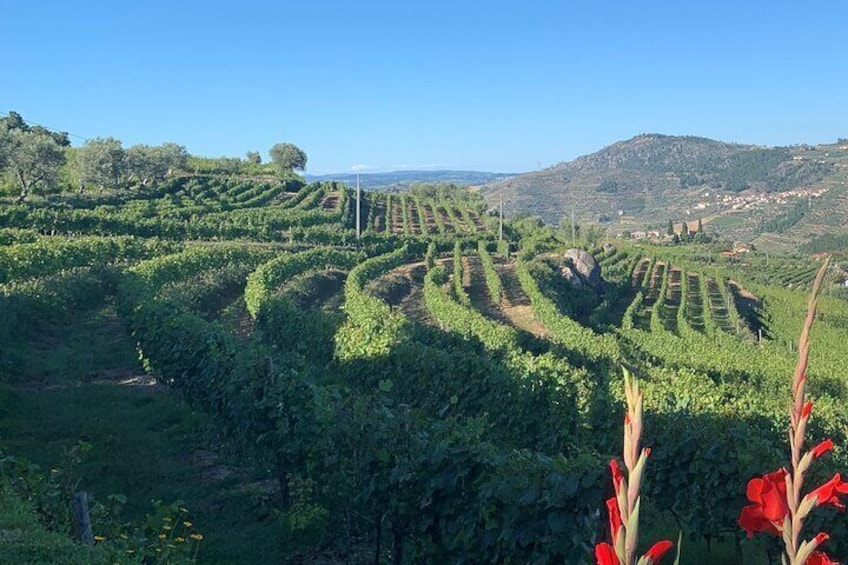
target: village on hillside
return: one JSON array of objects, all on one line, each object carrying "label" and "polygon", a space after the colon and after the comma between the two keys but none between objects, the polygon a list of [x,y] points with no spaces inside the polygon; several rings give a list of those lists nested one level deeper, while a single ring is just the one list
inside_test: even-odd
[{"label": "village on hillside", "polygon": [[[721,194],[707,191],[700,194],[701,200],[691,208],[685,210],[685,213],[690,219],[681,223],[675,223],[672,230],[656,228],[643,230],[625,231],[617,233],[616,237],[620,239],[647,240],[670,242],[685,237],[695,237],[699,231],[690,228],[700,222],[708,224],[712,218],[706,217],[717,215],[724,211],[753,211],[761,209],[769,205],[782,205],[805,199],[810,201],[814,198],[819,198],[828,191],[828,187],[794,189],[781,192],[750,192],[735,194]],[[750,250],[748,244],[740,243],[734,246],[734,251],[743,253]],[[624,213],[620,210],[619,215]]]}]

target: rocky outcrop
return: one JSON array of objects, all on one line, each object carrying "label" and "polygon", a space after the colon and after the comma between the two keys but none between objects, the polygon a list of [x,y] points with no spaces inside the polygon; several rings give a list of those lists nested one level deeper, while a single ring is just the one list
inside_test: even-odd
[{"label": "rocky outcrop", "polygon": [[569,249],[564,256],[565,264],[561,270],[561,275],[575,288],[583,288],[585,285],[593,288],[599,288],[603,282],[601,275],[601,267],[590,253],[580,249]]}]

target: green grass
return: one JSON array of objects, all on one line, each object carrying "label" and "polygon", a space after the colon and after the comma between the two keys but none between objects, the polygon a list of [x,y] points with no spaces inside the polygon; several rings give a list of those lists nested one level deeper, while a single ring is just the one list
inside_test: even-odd
[{"label": "green grass", "polygon": [[81,383],[123,375],[138,374],[142,372],[134,345],[119,322],[112,307],[105,304],[102,308],[89,312],[69,325],[53,326],[49,330],[15,345],[14,356],[17,360],[13,368],[17,374],[14,380],[32,385],[37,382],[42,386],[62,386],[69,383]]},{"label": "green grass", "polygon": [[58,533],[46,531],[38,522],[35,512],[29,505],[7,489],[0,488],[0,562],[11,564],[91,565],[96,564],[110,564],[118,561],[126,565],[136,561],[127,559],[122,553],[114,554],[115,550],[104,546],[99,546],[92,548],[76,544],[68,537]]},{"label": "green grass", "polygon": [[[104,501],[109,494],[123,493],[128,499],[123,517],[137,523],[153,511],[152,500],[170,503],[180,499],[189,510],[195,526],[205,536],[198,556],[201,563],[246,563],[283,562],[279,524],[270,509],[269,498],[245,472],[224,479],[207,477],[210,468],[197,465],[197,452],[219,452],[208,418],[194,411],[161,387],[127,386],[120,384],[122,377],[140,373],[134,345],[106,303],[92,311],[83,313],[67,326],[58,326],[48,334],[20,342],[16,348],[19,359],[11,386],[0,386],[0,452],[26,457],[46,470],[61,464],[64,451],[82,439],[93,447],[77,471],[81,481],[79,488]],[[222,470],[223,457],[212,465]]]},{"label": "green grass", "polygon": [[[39,391],[15,390],[10,393],[10,407],[0,420],[0,444],[4,451],[24,455],[43,466],[59,464],[63,451],[82,439],[93,446],[79,472],[82,478],[81,488],[101,498],[110,493],[128,493],[135,491],[139,496],[131,497],[127,510],[136,518],[149,508],[149,500],[168,498],[178,494],[180,498],[197,498],[199,481],[195,481],[188,456],[203,438],[202,420],[165,394],[116,385],[87,384],[63,389]],[[139,483],[148,481],[152,484],[145,485],[142,494]]]}]

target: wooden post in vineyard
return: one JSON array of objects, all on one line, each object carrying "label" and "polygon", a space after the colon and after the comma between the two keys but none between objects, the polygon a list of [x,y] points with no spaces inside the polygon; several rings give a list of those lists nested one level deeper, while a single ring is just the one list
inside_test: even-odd
[{"label": "wooden post in vineyard", "polygon": [[[283,509],[288,509],[291,504],[290,492],[288,482],[288,462],[282,453],[277,452],[276,456],[277,476],[278,485],[280,489],[280,495]],[[263,370],[265,383],[262,391],[263,397],[271,391],[276,388],[276,376],[272,356],[266,356],[263,361]],[[276,422],[282,415],[277,407],[271,410],[271,418]]]},{"label": "wooden post in vineyard", "polygon": [[503,217],[504,199],[501,195],[499,206],[499,240],[503,240]]},{"label": "wooden post in vineyard", "polygon": [[356,220],[356,237],[358,241],[361,239],[361,211],[360,213],[361,205],[361,201],[360,175],[361,174],[357,173],[356,196],[356,212],[355,216]]},{"label": "wooden post in vineyard", "polygon": [[273,360],[270,355],[264,358],[263,367],[266,379],[266,383],[272,387],[275,385],[275,378]]},{"label": "wooden post in vineyard", "polygon": [[264,401],[269,391],[274,389],[276,384],[275,379],[273,360],[270,355],[264,358],[263,363],[263,369],[264,379],[262,384],[258,390],[258,400]]},{"label": "wooden post in vineyard", "polygon": [[94,545],[93,531],[90,516],[88,498],[87,492],[78,492],[73,495],[73,519],[76,539],[84,545]]}]

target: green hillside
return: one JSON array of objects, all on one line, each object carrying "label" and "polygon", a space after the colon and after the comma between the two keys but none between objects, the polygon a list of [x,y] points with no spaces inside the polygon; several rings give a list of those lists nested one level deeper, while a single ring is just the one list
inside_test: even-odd
[{"label": "green hillside", "polygon": [[709,228],[727,238],[753,241],[768,246],[775,234],[786,249],[796,248],[823,233],[844,230],[848,204],[848,144],[768,148],[719,142],[703,138],[647,134],[614,144],[599,151],[547,169],[484,185],[480,190],[492,205],[504,197],[511,215],[534,214],[553,224],[574,212],[581,222],[602,222],[610,232],[642,230],[664,226],[668,220],[694,222],[701,219]]}]

